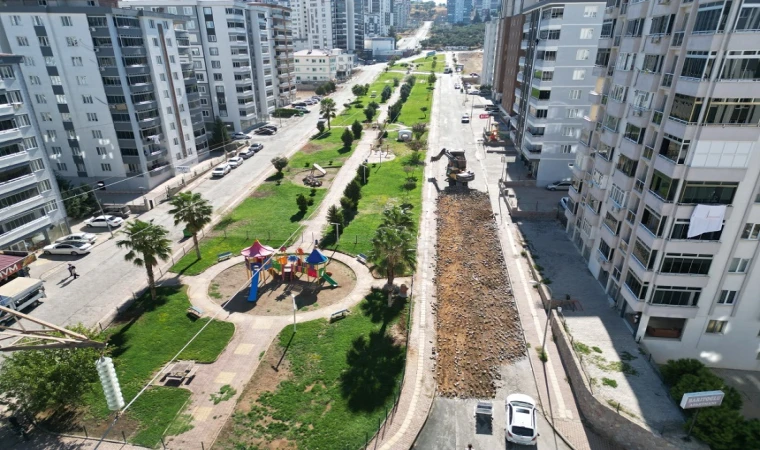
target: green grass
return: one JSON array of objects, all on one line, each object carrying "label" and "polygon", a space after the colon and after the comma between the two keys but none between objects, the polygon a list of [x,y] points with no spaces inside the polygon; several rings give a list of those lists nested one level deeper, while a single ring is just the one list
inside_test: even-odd
[{"label": "green grass", "polygon": [[[427,57],[419,58],[413,61],[416,66],[414,70],[416,72],[424,72],[428,73],[431,71],[438,73],[443,73],[446,63],[445,56],[440,54],[433,57]],[[435,69],[432,68],[432,62],[435,57],[437,61]]]},{"label": "green grass", "polygon": [[[157,289],[159,295],[156,303],[151,302],[149,294],[142,296],[126,314],[134,314],[134,319],[109,331],[109,345],[125,401],[130,402],[156,372],[164,366],[209,319],[191,320],[185,313],[190,304],[184,287],[162,287]],[[137,422],[139,428],[130,439],[135,444],[151,447],[157,445],[168,426],[175,432],[186,431],[189,424],[175,424],[174,420],[191,394],[188,390],[170,387],[152,387],[139,397],[126,413],[129,419]],[[178,358],[202,363],[209,363],[214,361],[226,346],[234,333],[234,324],[216,321],[207,327]],[[87,398],[87,416],[105,421],[109,414],[101,388],[98,383]]]},{"label": "green grass", "polygon": [[297,333],[293,334],[289,326],[280,333],[277,344],[270,349],[278,356],[285,352],[285,357],[290,363],[291,375],[279,384],[276,390],[262,393],[247,413],[237,412],[233,417],[233,430],[229,435],[234,442],[221,442],[222,448],[268,448],[274,440],[285,439],[304,449],[331,449],[358,448],[364,445],[366,435],[373,436],[379,421],[392,406],[405,363],[404,347],[392,339],[387,333],[388,328],[406,314],[406,304],[398,300],[392,309],[387,309],[385,293],[374,291],[344,319],[331,324],[323,319],[299,324]]},{"label": "green grass", "polygon": [[[429,124],[431,117],[432,105],[434,90],[428,90],[427,80],[418,76],[415,85],[412,90],[410,95],[404,104],[400,114],[396,122],[410,126],[416,123],[422,123]],[[420,108],[427,107],[428,111],[423,113]]]},{"label": "green grass", "polygon": [[602,384],[610,387],[615,388],[619,385],[618,384],[616,380],[604,377],[602,379]]},{"label": "green grass", "polygon": [[351,154],[356,145],[356,140],[351,149],[345,149],[340,138],[344,128],[335,128],[322,134],[314,137],[306,144],[305,148],[309,152],[300,151],[294,155],[290,160],[287,171],[301,171],[308,168],[313,164],[316,163],[324,167],[330,166],[329,162],[332,161],[332,166],[340,166]]},{"label": "green grass", "polygon": [[219,253],[230,251],[237,255],[239,251],[248,246],[256,239],[264,243],[279,247],[288,237],[299,229],[301,220],[309,215],[319,204],[326,193],[326,189],[317,189],[313,204],[304,215],[299,212],[295,200],[298,194],[310,195],[310,188],[298,185],[285,181],[279,186],[270,181],[261,185],[252,196],[247,198],[225,218],[200,243],[202,259],[197,261],[195,251],[190,251],[171,268],[172,272],[188,275],[196,275],[215,264]]},{"label": "green grass", "polygon": [[[332,119],[331,124],[334,126],[350,126],[356,120],[362,122],[366,120],[363,110],[370,102],[375,101],[379,104],[385,104],[381,100],[381,93],[385,85],[390,86],[392,90],[398,89],[393,86],[393,78],[399,78],[399,83],[403,83],[404,75],[399,73],[385,72],[379,75],[370,85],[367,95],[356,97],[352,95],[352,99],[355,104],[361,104],[361,107],[357,108],[352,104],[351,108],[346,109],[336,117]],[[376,91],[377,95],[374,99],[370,97],[372,91]],[[338,109],[342,109],[344,105],[338,105]]]}]

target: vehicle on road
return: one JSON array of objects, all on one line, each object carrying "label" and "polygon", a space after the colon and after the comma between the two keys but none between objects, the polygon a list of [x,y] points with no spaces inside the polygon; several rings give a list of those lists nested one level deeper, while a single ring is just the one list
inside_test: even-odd
[{"label": "vehicle on road", "polygon": [[301,106],[293,108],[299,111],[301,111],[305,113],[310,113],[311,111],[306,107],[299,107]]},{"label": "vehicle on road", "polygon": [[247,134],[239,132],[233,132],[230,137],[234,140],[244,140],[249,138],[249,136]]},{"label": "vehicle on road", "polygon": [[276,134],[276,130],[266,127],[261,127],[254,130],[254,134],[257,135],[272,135]]},{"label": "vehicle on road", "polygon": [[89,227],[109,227],[115,228],[120,226],[123,224],[124,220],[118,217],[107,215],[103,216],[93,217],[84,221],[85,225]]},{"label": "vehicle on road", "polygon": [[255,155],[255,151],[251,149],[251,147],[242,150],[238,152],[237,156],[242,158],[244,159],[248,159]]},{"label": "vehicle on road", "polygon": [[463,114],[461,119],[461,123],[470,123],[470,118],[469,114],[465,113],[466,114]]},{"label": "vehicle on road", "polygon": [[546,189],[552,191],[564,190],[565,191],[569,190],[572,185],[572,181],[570,180],[561,180],[559,181],[553,182],[546,186]]},{"label": "vehicle on road", "polygon": [[231,171],[231,167],[228,163],[223,163],[214,168],[211,173],[211,176],[215,178],[219,178],[223,177]]},{"label": "vehicle on road", "polygon": [[43,254],[49,255],[52,254],[73,255],[75,256],[89,254],[93,246],[91,243],[77,242],[64,242],[62,243],[57,243],[48,245],[43,248]]},{"label": "vehicle on road", "polygon": [[377,91],[372,91],[370,95],[370,98],[376,98],[377,96]]},{"label": "vehicle on road", "polygon": [[302,101],[308,105],[313,105],[317,103],[317,101],[313,99],[309,98],[310,99],[306,99]]},{"label": "vehicle on road", "polygon": [[522,445],[536,445],[538,436],[536,402],[529,396],[522,394],[512,394],[507,397],[506,402],[507,415],[506,420],[506,437],[507,441]]},{"label": "vehicle on road", "polygon": [[264,145],[260,143],[253,143],[249,148],[249,150],[252,150],[253,152],[257,152],[261,151],[264,147]]},{"label": "vehicle on road", "polygon": [[310,98],[317,100],[318,102],[322,100],[323,98],[323,96],[315,95]]},{"label": "vehicle on road", "polygon": [[440,160],[441,157],[445,156],[449,159],[446,170],[446,177],[450,186],[454,186],[458,185],[467,187],[468,183],[474,180],[474,172],[467,170],[467,163],[465,153],[464,151],[450,151],[445,148],[443,148],[439,153],[430,159],[434,162]]},{"label": "vehicle on road", "polygon": [[479,74],[477,73],[473,73],[475,72],[469,74],[471,75],[469,76],[474,77],[479,77]]},{"label": "vehicle on road", "polygon": [[476,89],[472,89],[468,91],[469,96],[470,95],[480,95],[480,90]]},{"label": "vehicle on road", "polygon": [[[42,280],[26,277],[17,277],[12,280],[0,286],[0,305],[16,311],[22,311],[31,306],[35,306],[40,303],[40,299],[46,297]],[[0,323],[5,323],[10,321],[15,317],[3,311],[0,311]]]},{"label": "vehicle on road", "polygon": [[131,212],[130,208],[126,205],[122,204],[103,204],[102,206],[104,214],[111,215],[122,218],[122,219],[126,219],[130,216]]},{"label": "vehicle on road", "polygon": [[295,102],[291,104],[291,107],[295,108],[301,106],[299,107],[304,107],[308,105],[305,102],[301,101],[299,102]]},{"label": "vehicle on road", "polygon": [[461,89],[461,87],[460,83],[455,83],[455,86],[454,84],[455,89]]},{"label": "vehicle on road", "polygon": [[91,233],[79,232],[81,233],[75,233],[64,236],[56,240],[56,243],[93,243],[96,239],[98,235]]},{"label": "vehicle on road", "polygon": [[266,124],[264,125],[263,125],[259,128],[264,128],[273,130],[274,131],[278,131],[278,127],[272,124]]},{"label": "vehicle on road", "polygon": [[243,164],[244,160],[243,158],[239,156],[234,156],[236,157],[229,158],[227,162],[232,169],[236,168]]},{"label": "vehicle on road", "polygon": [[559,205],[561,210],[563,211],[568,208],[569,197],[562,197],[559,201]]}]

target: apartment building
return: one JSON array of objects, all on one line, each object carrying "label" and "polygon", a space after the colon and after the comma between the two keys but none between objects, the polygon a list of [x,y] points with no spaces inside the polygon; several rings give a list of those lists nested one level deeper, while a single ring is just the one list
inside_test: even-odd
[{"label": "apartment building", "polygon": [[469,24],[471,19],[472,10],[473,4],[472,0],[447,0],[447,23],[454,24]]},{"label": "apartment building", "polygon": [[198,89],[192,66],[181,62],[189,48],[183,46],[182,19],[173,15],[101,6],[72,6],[68,3],[29,6],[23,2],[9,2],[0,16],[0,48],[5,52],[22,56],[21,74],[27,85],[44,147],[57,174],[80,183],[94,184],[103,180],[114,191],[140,192],[152,189],[174,175],[175,167],[195,165],[206,151],[207,139],[198,99]]},{"label": "apartment building", "polygon": [[590,102],[586,93],[596,86],[596,78],[593,73],[604,3],[587,1],[567,2],[543,1],[523,10],[524,22],[521,49],[525,51],[525,56],[518,59],[518,72],[516,76],[514,113],[510,120],[510,137],[536,183],[541,186],[572,176],[571,168],[575,160],[579,137],[584,126],[584,117],[589,113]]},{"label": "apartment building", "polygon": [[387,36],[394,21],[393,16],[393,9],[392,0],[364,0],[364,13],[365,35],[370,36]]},{"label": "apartment building", "polygon": [[335,48],[344,50],[350,53],[359,53],[363,51],[364,47],[363,0],[333,0],[332,5],[333,42]]},{"label": "apartment building", "polygon": [[480,75],[481,79],[481,84],[494,86],[494,78],[497,60],[496,55],[499,36],[501,32],[502,21],[495,19],[485,23],[483,58],[483,64],[482,71]]},{"label": "apartment building", "polygon": [[396,31],[402,31],[410,28],[409,23],[409,18],[411,11],[411,0],[394,0],[392,5],[393,9],[393,26]]},{"label": "apartment building", "polygon": [[756,39],[760,30],[760,4],[752,2],[645,1],[611,3],[604,11],[594,74],[600,76],[590,96],[593,101],[577,154],[569,205],[565,213],[568,220],[567,233],[588,262],[588,268],[609,294],[610,306],[619,310],[621,322],[659,362],[677,358],[696,358],[711,366],[751,370],[760,370],[760,306],[755,297],[760,288],[760,158],[757,147],[760,136],[760,56]]},{"label": "apartment building", "polygon": [[0,54],[0,249],[27,251],[41,247],[68,233],[69,229],[65,220],[66,214],[49,160],[45,151],[45,144],[38,130],[37,117],[31,107],[31,98],[19,65],[25,58],[17,55]]},{"label": "apartment building", "polygon": [[350,52],[354,52],[363,50],[364,32],[364,0],[319,0],[315,2],[311,0],[294,0],[289,2],[292,9],[292,28],[293,46],[295,51],[320,49],[327,50],[337,48]]},{"label": "apartment building", "polygon": [[[517,82],[517,75],[521,68],[519,64],[520,58],[525,58],[525,50],[521,49],[522,32],[525,17],[519,13],[515,15],[500,17],[499,36],[495,51],[495,56],[493,82],[493,94],[495,103],[499,104],[502,115],[506,117],[516,114],[515,89]],[[502,9],[502,14],[506,14],[507,9]]]},{"label": "apartment building", "polygon": [[296,83],[317,84],[323,83],[327,81],[344,79],[350,75],[353,69],[354,63],[354,55],[345,52],[340,49],[334,49],[330,51],[318,50],[303,50],[295,53],[295,69]]}]

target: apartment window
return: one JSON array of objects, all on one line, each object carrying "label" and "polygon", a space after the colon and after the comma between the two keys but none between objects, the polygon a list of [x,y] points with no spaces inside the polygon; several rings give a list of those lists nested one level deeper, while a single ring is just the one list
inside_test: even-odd
[{"label": "apartment window", "polygon": [[616,63],[616,70],[627,71],[632,70],[635,64],[636,54],[634,53],[619,53]]},{"label": "apartment window", "polygon": [[634,108],[646,110],[650,108],[653,95],[651,92],[635,90],[631,104]]},{"label": "apartment window", "polygon": [[29,75],[30,84],[33,85],[40,85],[41,83],[41,81],[39,77],[35,75],[31,75],[30,77]]},{"label": "apartment window", "polygon": [[564,145],[560,145],[559,148],[559,153],[564,154],[576,153],[575,152],[575,145],[566,144]]},{"label": "apartment window", "polygon": [[102,163],[101,166],[102,171],[106,172],[110,172],[112,169],[111,170],[111,165],[107,163]]},{"label": "apartment window", "polygon": [[68,27],[73,26],[72,23],[71,17],[69,16],[62,16],[60,17],[62,25],[63,26]]},{"label": "apartment window", "polygon": [[31,137],[29,138],[24,138],[23,143],[24,143],[24,147],[27,151],[28,150],[34,149],[38,147],[38,143],[37,142],[36,137]]},{"label": "apartment window", "polygon": [[206,110],[202,110],[202,116],[205,117],[210,117],[210,111]]},{"label": "apartment window", "polygon": [[32,17],[34,26],[44,26],[41,16],[34,16]]},{"label": "apartment window", "polygon": [[669,253],[664,255],[660,271],[662,273],[700,275],[708,275],[712,261],[712,255],[702,254],[687,254]]},{"label": "apartment window", "polygon": [[732,203],[735,194],[738,187],[738,183],[726,182],[708,182],[686,181],[680,199],[680,203],[691,204],[723,204],[728,205]]},{"label": "apartment window", "polygon": [[57,162],[56,164],[57,170],[62,171],[67,171],[67,166],[65,163]]},{"label": "apartment window", "polygon": [[[30,167],[33,172],[44,170],[45,167],[42,159],[36,159],[31,161],[30,162]],[[41,192],[48,191],[52,189],[48,180],[44,180],[38,183]]]},{"label": "apartment window", "polygon": [[714,334],[723,334],[726,328],[728,322],[719,320],[709,320],[705,333]]},{"label": "apartment window", "polygon": [[553,29],[555,30],[542,30],[539,35],[540,39],[549,40],[559,40],[560,38],[561,30],[557,29]]},{"label": "apartment window", "polygon": [[17,36],[17,42],[19,46],[29,46],[29,42],[26,36]]},{"label": "apartment window", "polygon": [[704,119],[704,124],[733,124],[756,125],[760,119],[760,99],[746,98],[713,98],[709,101],[707,114]]},{"label": "apartment window", "polygon": [[179,76],[177,72],[172,72],[173,79],[175,80],[179,80]]},{"label": "apartment window", "polygon": [[164,90],[164,98],[170,98],[170,95],[168,90]]},{"label": "apartment window", "polygon": [[713,33],[723,31],[725,27],[725,23],[730,9],[730,0],[727,5],[722,1],[700,4],[693,29],[693,34],[704,33]]},{"label": "apartment window", "polygon": [[65,95],[60,94],[56,95],[57,104],[67,104],[67,100]]},{"label": "apartment window", "polygon": [[158,38],[154,37],[152,39],[153,46],[157,47],[159,46],[159,42]]},{"label": "apartment window", "polygon": [[214,80],[217,81],[222,81],[223,79],[222,74],[220,73],[214,73],[213,76]]},{"label": "apartment window", "polygon": [[176,63],[174,55],[169,55],[169,59],[172,64]]},{"label": "apartment window", "polygon": [[85,76],[78,76],[76,77],[77,83],[78,85],[83,86],[87,85],[87,77]]},{"label": "apartment window", "polygon": [[15,117],[17,126],[22,127],[31,126],[31,124],[30,119],[28,114],[21,114],[23,115],[18,115]]},{"label": "apartment window", "polygon": [[82,57],[72,57],[71,59],[72,63],[72,66],[83,66],[83,64]]},{"label": "apartment window", "polygon": [[82,102],[85,104],[91,104],[93,103],[93,99],[91,95],[82,95]]},{"label": "apartment window", "polygon": [[210,34],[208,35],[207,36],[208,42],[217,42],[217,40],[216,35]]},{"label": "apartment window", "polygon": [[582,28],[580,32],[580,39],[586,40],[589,39],[593,39],[593,35],[594,29],[592,28]]},{"label": "apartment window", "polygon": [[760,224],[746,223],[741,236],[742,239],[757,240],[760,233]]},{"label": "apartment window", "polygon": [[95,113],[87,113],[87,120],[90,122],[97,122],[98,120],[97,114]]},{"label": "apartment window", "polygon": [[578,49],[576,53],[576,60],[588,60],[590,55],[590,51],[587,49]]},{"label": "apartment window", "polygon": [[52,122],[52,117],[51,113],[45,112],[41,112],[40,115],[41,121],[46,122]]},{"label": "apartment window", "polygon": [[192,7],[183,7],[183,14],[187,16],[189,16],[193,14],[193,12]]},{"label": "apartment window", "polygon": [[610,231],[613,235],[617,235],[619,231],[619,227],[620,223],[610,212],[607,212],[603,222],[604,224]]},{"label": "apartment window", "polygon": [[631,291],[638,300],[644,300],[646,297],[649,283],[645,283],[637,278],[633,271],[629,270],[626,277],[625,284],[627,288]]},{"label": "apartment window", "polygon": [[603,23],[602,28],[600,34],[600,38],[608,38],[612,36],[612,33],[614,29],[615,24],[615,20],[611,20],[605,20]]},{"label": "apartment window", "polygon": [[631,254],[646,270],[653,270],[657,254],[657,251],[651,249],[638,238],[637,238],[634,244]]},{"label": "apartment window", "polygon": [[618,131],[619,124],[620,122],[620,118],[614,116],[609,114],[607,114],[604,119],[603,124],[603,128],[610,131],[614,132]]},{"label": "apartment window", "polygon": [[214,69],[221,69],[221,62],[217,60],[212,60],[211,63],[211,67]]},{"label": "apartment window", "polygon": [[11,15],[10,18],[11,25],[16,26],[20,26],[22,25],[22,21],[21,16],[17,15]]},{"label": "apartment window", "polygon": [[209,55],[212,56],[217,56],[219,55],[219,51],[218,47],[209,47]]},{"label": "apartment window", "polygon": [[576,100],[580,99],[581,93],[582,91],[579,89],[571,89],[569,92],[569,98],[572,100]]},{"label": "apartment window", "polygon": [[729,265],[728,272],[731,273],[746,273],[746,272],[751,261],[751,258],[732,258],[732,259]]},{"label": "apartment window", "polygon": [[159,73],[159,75],[160,81],[165,82],[167,81],[166,74],[164,73]]},{"label": "apartment window", "polygon": [[49,40],[47,36],[38,36],[38,40],[39,46],[45,47],[49,47]]},{"label": "apartment window", "polygon": [[583,17],[589,18],[593,18],[597,17],[598,11],[598,7],[596,6],[585,6],[584,10],[584,14]]},{"label": "apartment window", "polygon": [[651,301],[652,304],[675,306],[689,306],[693,307],[697,306],[702,288],[670,286],[656,286]]},{"label": "apartment window", "polygon": [[50,80],[51,84],[55,86],[58,85],[62,85],[61,77],[59,76],[50,76]]},{"label": "apartment window", "polygon": [[28,56],[24,56],[23,59],[25,67],[26,66],[35,66],[35,61],[33,57]]},{"label": "apartment window", "polygon": [[568,126],[564,126],[561,128],[561,132],[562,136],[571,137],[576,137],[577,139],[579,129],[576,127]]},{"label": "apartment window", "polygon": [[654,236],[658,237],[662,236],[664,229],[666,223],[667,217],[663,217],[658,214],[646,206],[641,220],[641,225]]},{"label": "apartment window", "polygon": [[624,35],[628,37],[638,37],[642,36],[644,26],[645,18],[641,18],[628,21]]},{"label": "apartment window", "polygon": [[573,80],[584,80],[586,75],[586,70],[582,69],[577,69],[573,71]]},{"label": "apartment window", "polygon": [[636,172],[638,165],[638,161],[627,157],[627,156],[620,154],[616,168],[616,169],[622,173],[629,177],[633,177]]},{"label": "apartment window", "polygon": [[690,223],[690,220],[686,219],[676,219],[670,234],[670,239],[675,240],[684,240],[707,241],[719,241],[722,234],[722,229],[717,231],[705,233],[692,237],[688,237],[688,231]]},{"label": "apartment window", "polygon": [[675,17],[675,13],[670,15],[668,15],[653,17],[651,22],[649,34],[652,35],[667,35],[671,33]]},{"label": "apartment window", "polygon": [[[755,80],[760,79],[760,58],[754,57],[742,57],[743,52],[739,51],[733,52],[724,60],[723,68],[719,78],[722,80]],[[756,51],[748,51],[752,55],[756,55]],[[760,3],[757,9],[760,13]],[[730,55],[736,52],[736,56]]]},{"label": "apartment window", "polygon": [[613,249],[602,239],[600,242],[598,252],[603,256],[605,260],[610,261],[612,258],[614,254],[614,249]]},{"label": "apartment window", "polygon": [[660,73],[661,69],[664,59],[664,55],[645,55],[642,66],[642,71],[649,73]]},{"label": "apartment window", "polygon": [[718,300],[718,304],[730,305],[734,304],[737,296],[739,292],[732,290],[722,290],[719,296]]},{"label": "apartment window", "polygon": [[78,46],[78,41],[76,37],[66,37],[66,42],[68,47],[74,47]]},{"label": "apartment window", "polygon": [[35,94],[35,98],[37,103],[40,104],[45,104],[47,103],[46,98],[44,94]]},{"label": "apartment window", "polygon": [[92,130],[92,135],[94,139],[102,139],[102,131],[100,130]]},{"label": "apartment window", "polygon": [[760,30],[760,4],[749,2],[744,2],[739,12],[736,24],[735,30],[739,32],[744,31],[756,31]]},{"label": "apartment window", "polygon": [[107,153],[106,147],[98,146],[97,148],[96,146],[96,151],[97,155],[102,156],[106,155]]}]

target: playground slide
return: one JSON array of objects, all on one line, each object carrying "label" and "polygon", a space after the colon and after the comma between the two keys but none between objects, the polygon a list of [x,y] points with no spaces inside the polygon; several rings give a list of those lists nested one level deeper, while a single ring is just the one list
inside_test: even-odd
[{"label": "playground slide", "polygon": [[319,165],[315,163],[313,165],[314,169],[315,169],[319,172],[320,172],[322,176],[324,176],[326,175],[326,171]]},{"label": "playground slide", "polygon": [[326,274],[322,274],[321,278],[328,282],[331,286],[336,287],[338,286],[338,283],[336,281]]},{"label": "playground slide", "polygon": [[258,287],[259,281],[259,272],[258,268],[255,268],[253,273],[252,278],[248,299],[249,302],[257,302]]}]

